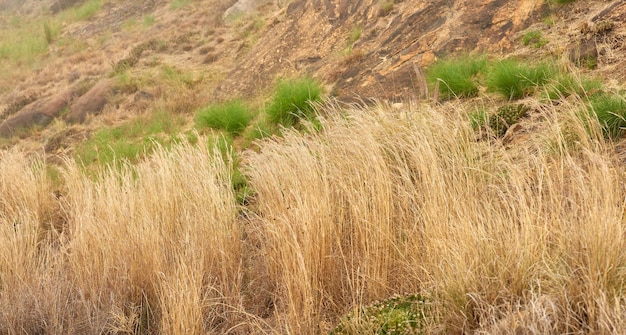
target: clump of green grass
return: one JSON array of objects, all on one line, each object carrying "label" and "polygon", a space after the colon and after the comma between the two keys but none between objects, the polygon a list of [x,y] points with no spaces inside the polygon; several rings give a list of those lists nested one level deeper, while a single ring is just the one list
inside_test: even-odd
[{"label": "clump of green grass", "polygon": [[383,1],[379,2],[379,14],[380,16],[384,16],[391,12],[393,10],[395,3],[395,1],[393,0],[381,0]]},{"label": "clump of green grass", "polygon": [[340,325],[330,332],[330,335],[384,334],[389,335],[418,334],[422,334],[424,330],[428,316],[428,309],[424,297],[417,295],[411,295],[407,296],[398,296],[376,304],[359,309],[358,313],[351,313],[345,317],[340,321]]},{"label": "clump of green grass", "polygon": [[445,99],[468,97],[476,96],[479,90],[476,77],[487,67],[487,60],[485,56],[461,56],[440,61],[431,66],[427,72],[427,80],[434,86],[437,82],[440,96]]},{"label": "clump of green grass", "polygon": [[269,105],[266,109],[267,117],[270,122],[287,127],[295,126],[302,119],[313,119],[315,111],[310,102],[321,101],[322,87],[317,81],[309,77],[304,78],[280,81],[277,86],[275,92]]},{"label": "clump of green grass", "polygon": [[550,100],[555,100],[575,94],[581,96],[592,96],[602,91],[603,87],[602,81],[593,78],[581,77],[576,77],[569,73],[557,73],[553,81],[546,86],[547,90],[546,91],[547,95]]},{"label": "clump of green grass", "polygon": [[592,118],[596,118],[600,124],[603,133],[605,137],[613,139],[618,139],[622,138],[626,131],[626,99],[620,95],[608,93],[598,94],[590,99],[588,105],[588,112]]},{"label": "clump of green grass", "polygon": [[547,44],[548,40],[544,38],[541,32],[539,31],[527,31],[522,37],[522,41],[523,45],[527,46],[531,45],[535,48],[540,48]]},{"label": "clump of green grass", "polygon": [[555,71],[552,67],[545,63],[541,63],[536,65],[530,65],[514,60],[502,60],[494,65],[488,74],[486,83],[488,88],[492,91],[499,93],[509,100],[519,99],[534,94],[537,88],[541,87],[554,77]]},{"label": "clump of green grass", "polygon": [[156,20],[154,15],[150,14],[151,15],[145,15],[143,18],[143,24],[145,27],[149,27],[153,25],[155,23],[155,19]]},{"label": "clump of green grass", "polygon": [[232,100],[221,104],[216,104],[208,106],[197,113],[195,121],[197,126],[210,128],[224,130],[234,136],[239,135],[248,125],[254,116],[249,107],[244,104],[241,100]]},{"label": "clump of green grass", "polygon": [[187,5],[190,1],[191,0],[174,0],[170,3],[170,7],[173,9],[178,9],[183,7]]},{"label": "clump of green grass", "polygon": [[468,114],[469,118],[470,124],[472,127],[472,129],[477,130],[483,127],[487,124],[489,120],[489,116],[485,109],[483,108],[477,108],[477,109],[473,111]]},{"label": "clump of green grass", "polygon": [[80,6],[70,9],[69,12],[74,17],[76,21],[85,20],[95,15],[102,7],[102,2],[99,0],[92,0],[84,3]]},{"label": "clump of green grass", "polygon": [[165,145],[171,144],[183,119],[174,119],[170,114],[162,111],[158,111],[147,117],[141,117],[116,127],[100,129],[88,140],[77,147],[75,154],[76,160],[87,166],[94,164],[103,166],[119,164],[123,161],[137,162],[148,154],[155,148],[156,144]]},{"label": "clump of green grass", "polygon": [[235,197],[239,205],[245,205],[254,192],[241,170],[241,158],[239,153],[235,148],[233,137],[229,135],[219,134],[208,138],[208,146],[218,152],[227,164],[231,185],[235,193]]}]

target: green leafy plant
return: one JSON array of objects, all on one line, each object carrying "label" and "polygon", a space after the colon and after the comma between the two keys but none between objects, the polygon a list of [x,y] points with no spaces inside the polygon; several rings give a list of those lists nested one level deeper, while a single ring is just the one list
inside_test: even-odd
[{"label": "green leafy plant", "polygon": [[248,107],[240,100],[232,100],[227,102],[208,106],[197,113],[195,121],[197,126],[224,130],[235,136],[238,135],[246,128],[253,117],[253,115]]},{"label": "green leafy plant", "polygon": [[310,102],[321,100],[322,86],[313,79],[309,77],[304,78],[280,81],[277,86],[275,92],[269,105],[266,109],[267,117],[268,121],[287,127],[295,126],[301,119],[309,119],[313,118],[315,111]]},{"label": "green leafy plant", "polygon": [[477,76],[487,67],[487,60],[485,56],[466,56],[455,57],[443,60],[436,63],[429,68],[427,72],[427,79],[432,86],[438,84],[438,89],[440,96],[445,99],[460,97],[471,97],[477,95],[478,91]]},{"label": "green leafy plant", "polygon": [[533,94],[537,89],[547,83],[555,74],[555,70],[544,62],[536,65],[530,65],[514,60],[503,60],[493,65],[487,76],[487,86],[491,91],[498,92],[506,98],[512,100],[519,99]]},{"label": "green leafy plant", "polygon": [[526,46],[532,45],[535,48],[540,48],[547,44],[548,40],[544,38],[541,32],[539,31],[527,31],[522,37],[522,43]]},{"label": "green leafy plant", "polygon": [[626,98],[620,95],[608,93],[596,95],[589,100],[587,111],[592,118],[596,118],[600,124],[603,133],[607,138],[618,139],[622,137],[626,130]]},{"label": "green leafy plant", "polygon": [[356,313],[351,313],[341,319],[339,326],[330,332],[330,335],[346,335],[369,334],[393,335],[410,334],[423,334],[423,333],[429,313],[426,303],[425,298],[419,295],[409,295],[407,296],[397,296],[380,303],[358,309],[360,310]]}]

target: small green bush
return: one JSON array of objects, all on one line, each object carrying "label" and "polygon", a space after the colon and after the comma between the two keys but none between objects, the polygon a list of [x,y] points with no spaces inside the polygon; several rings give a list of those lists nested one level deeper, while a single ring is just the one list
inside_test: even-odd
[{"label": "small green bush", "polygon": [[487,78],[487,86],[491,91],[498,92],[506,98],[512,100],[519,99],[533,94],[537,89],[541,87],[554,77],[555,71],[552,67],[544,63],[536,65],[530,65],[520,62],[512,60],[504,60],[495,64],[489,72]]},{"label": "small green bush", "polygon": [[322,86],[312,78],[306,77],[299,79],[282,81],[278,84],[271,102],[266,109],[267,117],[270,122],[284,126],[289,127],[296,125],[300,119],[312,119],[315,112],[310,103],[321,100]]},{"label": "small green bush", "polygon": [[485,69],[487,64],[486,56],[462,56],[439,61],[430,67],[427,72],[427,79],[433,87],[439,81],[439,93],[441,98],[445,99],[476,96],[478,92],[477,75]]},{"label": "small green bush", "polygon": [[241,100],[233,100],[222,104],[211,105],[199,111],[195,120],[197,126],[224,130],[234,136],[238,135],[246,128],[253,117],[253,115],[248,107]]},{"label": "small green bush", "polygon": [[358,314],[351,313],[341,319],[339,326],[330,332],[330,335],[382,334],[389,335],[418,334],[423,334],[427,318],[429,314],[424,297],[417,295],[411,295],[407,296],[398,296],[377,304],[360,308]]},{"label": "small green bush", "polygon": [[618,139],[622,137],[626,131],[626,99],[621,95],[605,93],[594,96],[589,100],[588,111],[592,117],[596,118],[599,122],[605,137],[613,139]]}]

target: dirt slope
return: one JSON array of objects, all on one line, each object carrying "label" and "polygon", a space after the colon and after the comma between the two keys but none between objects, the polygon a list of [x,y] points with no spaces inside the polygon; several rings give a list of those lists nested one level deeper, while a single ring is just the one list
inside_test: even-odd
[{"label": "dirt slope", "polygon": [[[188,104],[174,108],[189,116],[199,107],[212,101],[240,97],[257,99],[270,89],[278,78],[308,74],[324,82],[331,94],[345,100],[377,98],[397,101],[422,97],[427,93],[421,71],[437,59],[453,53],[485,52],[502,56],[566,58],[573,44],[594,40],[591,46],[598,54],[597,74],[621,82],[625,80],[626,1],[578,1],[560,6],[543,0],[452,0],[432,1],[410,0],[383,2],[376,0],[323,0],[263,1],[250,12],[242,12],[223,20],[223,15],[235,0],[155,1],[108,0],[102,2],[102,8],[90,18],[72,23],[62,23],[58,37],[40,57],[36,66],[24,67],[0,80],[0,119],[13,127],[7,134],[15,134],[14,127],[31,127],[17,124],[11,118],[20,116],[20,102],[47,99],[69,90],[87,94],[86,89],[124,69],[130,77],[143,79],[128,86],[128,82],[110,90],[104,107],[98,109],[82,128],[85,132],[129,118],[164,101],[184,100]],[[5,0],[0,3],[0,28],[9,29],[15,16],[54,18],[50,11],[55,1],[26,1],[21,4]],[[169,67],[193,77],[184,94],[159,83],[158,67]],[[539,29],[547,39],[547,46],[538,49],[523,46],[520,40],[522,32]],[[31,139],[28,146],[35,148],[43,144],[63,127],[46,133],[46,126],[55,122],[47,117],[40,131],[20,136]],[[599,34],[584,30],[604,21],[612,23],[611,30]],[[66,103],[70,106],[79,95],[74,94]],[[142,97],[151,97],[148,101],[138,104]],[[10,146],[24,141],[10,140]]]}]

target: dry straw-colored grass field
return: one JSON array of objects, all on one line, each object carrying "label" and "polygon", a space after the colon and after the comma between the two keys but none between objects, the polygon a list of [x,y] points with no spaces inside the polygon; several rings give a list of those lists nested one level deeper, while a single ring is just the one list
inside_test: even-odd
[{"label": "dry straw-colored grass field", "polygon": [[[426,299],[424,334],[621,334],[626,327],[626,302],[624,292],[626,275],[624,166],[614,144],[605,141],[598,128],[576,117],[580,102],[562,103],[558,106],[536,106],[542,118],[527,127],[532,134],[511,146],[477,136],[459,102],[437,107],[413,106],[401,112],[381,106],[358,108],[323,107],[322,131],[304,134],[293,131],[259,142],[258,149],[245,152],[241,161],[250,184],[256,193],[246,208],[238,205],[230,185],[229,159],[201,145],[182,145],[170,150],[160,149],[138,165],[103,169],[99,175],[87,175],[72,159],[56,168],[35,157],[9,150],[0,155],[0,334],[327,334],[346,313],[397,294],[418,294]],[[364,320],[353,318],[354,330]]]}]

